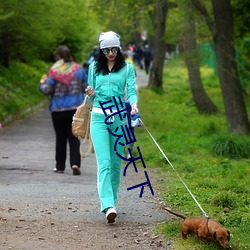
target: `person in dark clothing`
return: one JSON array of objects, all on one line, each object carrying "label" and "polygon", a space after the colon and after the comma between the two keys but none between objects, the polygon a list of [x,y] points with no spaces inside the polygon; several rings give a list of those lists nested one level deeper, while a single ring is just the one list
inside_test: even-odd
[{"label": "person in dark clothing", "polygon": [[152,52],[148,45],[145,45],[144,54],[143,52],[144,61],[144,65],[146,73],[147,75],[149,72],[149,71],[151,63],[153,56],[152,57]]},{"label": "person in dark clothing", "polygon": [[143,57],[143,47],[140,45],[136,47],[134,52],[135,56],[135,62],[137,66],[141,69],[143,69],[143,65],[142,61]]},{"label": "person in dark clothing", "polygon": [[99,48],[96,46],[94,46],[89,56],[89,59],[87,63],[89,65],[95,60],[98,58],[99,52]]}]

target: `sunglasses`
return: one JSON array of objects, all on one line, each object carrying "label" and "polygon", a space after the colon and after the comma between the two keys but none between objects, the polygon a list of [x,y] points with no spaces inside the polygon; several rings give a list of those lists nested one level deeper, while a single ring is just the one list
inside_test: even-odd
[{"label": "sunglasses", "polygon": [[102,49],[104,55],[109,55],[109,54],[111,50],[112,54],[117,54],[118,50],[118,47],[114,47],[110,49],[106,48]]}]

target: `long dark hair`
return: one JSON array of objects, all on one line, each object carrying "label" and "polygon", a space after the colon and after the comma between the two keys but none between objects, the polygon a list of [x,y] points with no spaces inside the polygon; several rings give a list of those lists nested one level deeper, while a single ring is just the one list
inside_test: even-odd
[{"label": "long dark hair", "polygon": [[[101,49],[98,57],[96,65],[96,73],[98,74],[100,73],[104,75],[109,74],[109,71],[107,63],[107,59],[105,55],[103,53]],[[117,72],[126,65],[125,60],[119,48],[117,54],[117,55],[115,59],[115,64],[112,70],[112,72]]]}]

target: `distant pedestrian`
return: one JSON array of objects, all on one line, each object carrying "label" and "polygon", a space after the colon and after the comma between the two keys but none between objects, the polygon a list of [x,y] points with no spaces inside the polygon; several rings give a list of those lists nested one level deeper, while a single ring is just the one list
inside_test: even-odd
[{"label": "distant pedestrian", "polygon": [[143,53],[144,61],[144,65],[146,74],[150,73],[149,72],[150,66],[151,66],[151,62],[153,58],[152,52],[148,45],[146,43]]},{"label": "distant pedestrian", "polygon": [[94,61],[96,60],[99,54],[99,48],[96,46],[95,45],[90,53],[89,58],[87,62],[88,67],[87,68],[88,70],[89,65]]},{"label": "distant pedestrian", "polygon": [[[109,31],[101,34],[99,38],[100,46],[100,53],[98,59],[93,63],[89,67],[88,81],[89,85],[85,91],[93,100],[93,107],[91,117],[91,123],[90,130],[97,162],[97,166],[98,170],[97,175],[97,185],[101,206],[101,210],[106,216],[108,223],[113,223],[117,215],[116,207],[115,207],[118,197],[118,190],[120,185],[122,160],[117,154],[123,155],[125,140],[124,136],[119,139],[119,143],[116,144],[117,139],[115,135],[118,127],[128,125],[127,117],[123,115],[127,112],[124,108],[124,91],[126,87],[127,96],[131,106],[131,115],[138,113],[137,102],[137,97],[135,85],[135,74],[133,65],[125,62],[124,58],[121,52],[120,41],[120,36],[114,32]],[[106,122],[107,114],[114,114]],[[109,106],[105,108],[108,113],[105,115],[103,106]],[[118,110],[122,111],[120,118]]]},{"label": "distant pedestrian", "polygon": [[143,61],[142,63],[143,55],[143,47],[140,45],[139,45],[135,47],[134,54],[134,60],[136,65],[141,69],[143,69]]},{"label": "distant pedestrian", "polygon": [[87,74],[80,65],[73,61],[70,51],[67,46],[60,46],[56,49],[54,57],[56,61],[49,71],[48,76],[44,76],[41,80],[39,87],[40,91],[46,95],[50,95],[51,97],[49,108],[51,115],[56,137],[56,150],[55,155],[56,165],[53,172],[60,173],[64,173],[66,166],[67,146],[67,142],[69,142],[69,149],[70,165],[73,171],[73,175],[79,175],[81,174],[80,170],[81,160],[79,149],[80,143],[78,139],[72,133],[72,118],[77,108],[84,101],[84,85],[86,88],[87,78]]}]

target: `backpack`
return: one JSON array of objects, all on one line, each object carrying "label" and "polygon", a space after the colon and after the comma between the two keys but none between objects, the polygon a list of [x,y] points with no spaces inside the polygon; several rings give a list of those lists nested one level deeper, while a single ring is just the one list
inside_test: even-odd
[{"label": "backpack", "polygon": [[[80,149],[80,154],[82,158],[84,158],[88,155],[90,151],[94,152],[93,150],[93,146],[92,141],[90,135],[90,118],[92,107],[92,102],[87,102],[87,100],[88,96],[86,95],[84,99],[84,101],[77,109],[72,119],[72,131],[73,135],[79,139],[81,141],[79,151]],[[83,146],[88,139],[89,141],[89,148],[86,153],[83,153]]]}]

